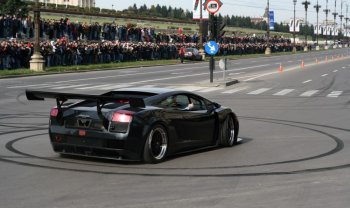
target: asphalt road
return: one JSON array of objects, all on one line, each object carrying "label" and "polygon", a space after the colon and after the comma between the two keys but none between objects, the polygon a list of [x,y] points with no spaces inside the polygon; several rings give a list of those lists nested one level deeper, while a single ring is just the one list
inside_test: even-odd
[{"label": "asphalt road", "polygon": [[[348,48],[328,51],[285,56],[229,61],[226,76],[230,79],[238,79],[241,83],[226,87],[218,84],[224,73],[218,68],[214,75],[215,84],[209,84],[208,63],[182,64],[177,65],[82,73],[75,73],[7,79],[0,79],[0,195],[1,207],[8,208],[24,207],[28,208],[47,207],[67,208],[86,207],[128,207],[132,208],[157,207],[274,207],[294,208],[299,207],[316,208],[324,207],[341,208],[348,207],[350,190],[350,153],[348,149],[350,142],[350,60]],[[24,96],[24,89],[96,94],[123,87],[166,87],[190,90],[233,109],[239,117],[241,129],[240,133],[241,143],[231,148],[218,148],[172,157],[163,163],[154,165],[101,160],[72,157],[63,158],[52,151],[48,138],[48,113],[55,102],[51,100],[43,102],[28,102]],[[306,67],[301,68],[302,61]]]}]

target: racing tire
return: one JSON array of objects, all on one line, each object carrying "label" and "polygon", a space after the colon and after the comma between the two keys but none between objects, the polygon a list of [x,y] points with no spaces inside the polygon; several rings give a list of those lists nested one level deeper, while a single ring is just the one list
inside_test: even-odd
[{"label": "racing tire", "polygon": [[149,163],[158,163],[162,161],[163,161],[167,154],[168,146],[168,137],[167,132],[163,126],[159,125],[155,125],[151,130],[148,135],[145,144],[144,148],[143,157],[144,162]]},{"label": "racing tire", "polygon": [[239,125],[237,118],[234,116],[229,115],[225,120],[222,126],[220,136],[220,140],[219,142],[221,146],[227,147],[231,147],[236,144],[237,144],[238,135]]}]

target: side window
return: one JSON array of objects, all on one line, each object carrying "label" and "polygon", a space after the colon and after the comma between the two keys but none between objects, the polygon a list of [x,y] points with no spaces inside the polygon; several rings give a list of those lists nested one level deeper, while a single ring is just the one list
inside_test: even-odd
[{"label": "side window", "polygon": [[193,105],[193,108],[190,110],[195,111],[206,110],[206,107],[204,101],[198,98],[195,98],[191,97],[190,100]]},{"label": "side window", "polygon": [[176,108],[183,109],[187,107],[189,103],[189,100],[187,96],[185,95],[172,95],[174,96],[170,96],[163,100],[162,100],[158,103],[155,105],[164,108]]}]

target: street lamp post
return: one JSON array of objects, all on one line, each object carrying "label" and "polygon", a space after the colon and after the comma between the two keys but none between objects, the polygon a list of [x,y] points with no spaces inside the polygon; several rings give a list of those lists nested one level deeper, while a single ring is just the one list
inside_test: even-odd
[{"label": "street lamp post", "polygon": [[346,5],[346,16],[345,21],[346,19],[345,32],[345,37],[347,38],[345,38],[347,41],[347,47],[349,47],[348,42],[348,19],[349,21],[348,14],[348,6],[350,5]]},{"label": "street lamp post", "polygon": [[307,32],[306,28],[307,26],[307,13],[308,7],[311,3],[309,1],[305,0],[305,1],[301,3],[304,5],[305,11],[305,21],[304,28],[305,36],[304,51],[308,51],[307,36],[308,35]]},{"label": "street lamp post", "polygon": [[268,16],[267,21],[267,44],[265,52],[266,55],[270,55],[271,53],[270,42],[269,38],[270,40],[270,21],[269,6],[269,0],[267,2],[267,18]]},{"label": "street lamp post", "polygon": [[336,18],[338,14],[336,11],[336,2],[338,1],[335,0],[335,8],[334,13],[331,14],[334,16],[334,23],[333,38],[333,42],[334,46],[332,47],[336,48],[335,42],[336,38],[336,33],[335,35],[336,29]]},{"label": "street lamp post", "polygon": [[344,15],[343,14],[343,2],[345,1],[342,1],[341,4],[341,14],[339,15],[340,21],[340,35],[344,34],[343,33],[343,23],[342,25]]},{"label": "street lamp post", "polygon": [[327,51],[328,47],[328,34],[327,36],[328,30],[328,14],[330,13],[330,9],[328,9],[328,0],[326,0],[326,8],[327,9],[323,10],[326,14],[326,32],[325,36],[326,42],[325,48]]},{"label": "street lamp post", "polygon": [[319,10],[321,7],[318,2],[318,0],[317,0],[317,4],[313,7],[316,9],[317,17],[317,24],[316,22],[317,28],[317,36],[316,38],[317,40],[316,43],[317,41],[316,46],[316,50],[320,50],[319,45]]},{"label": "street lamp post", "polygon": [[42,71],[44,70],[45,62],[43,59],[43,57],[40,52],[40,8],[39,1],[37,0],[35,1],[34,12],[34,22],[35,32],[34,51],[32,58],[31,56],[30,66],[30,70],[37,71]]},{"label": "street lamp post", "polygon": [[293,53],[296,53],[296,48],[295,35],[296,29],[295,25],[296,27],[296,21],[295,23],[296,19],[296,6],[297,0],[293,0],[294,6],[294,17],[293,32]]},{"label": "street lamp post", "polygon": [[203,34],[204,36],[203,31],[203,7],[202,3],[203,4],[202,0],[200,0],[199,3],[200,15],[199,32],[199,38],[200,36],[199,43],[199,52],[202,57],[202,60],[205,60],[205,54],[203,44]]}]

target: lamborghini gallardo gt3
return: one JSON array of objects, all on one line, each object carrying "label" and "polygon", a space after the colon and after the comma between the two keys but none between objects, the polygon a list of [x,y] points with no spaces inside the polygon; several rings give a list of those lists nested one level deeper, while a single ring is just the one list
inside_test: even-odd
[{"label": "lamborghini gallardo gt3", "polygon": [[[219,146],[229,147],[237,143],[239,124],[237,117],[231,109],[220,105],[191,92],[160,88],[128,88],[116,90],[100,95],[77,94],[26,90],[27,100],[43,100],[47,98],[56,99],[56,106],[51,109],[49,123],[49,135],[51,144],[55,152],[65,155],[75,155],[122,160],[132,160],[143,161],[147,163],[157,163],[163,161],[167,156],[203,148]],[[68,103],[67,100],[74,100],[74,103]]]}]

